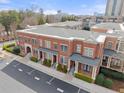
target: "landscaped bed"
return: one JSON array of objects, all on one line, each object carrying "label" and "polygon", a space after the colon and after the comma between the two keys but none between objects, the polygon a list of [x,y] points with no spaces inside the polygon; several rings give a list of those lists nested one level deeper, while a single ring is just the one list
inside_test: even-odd
[{"label": "landscaped bed", "polygon": [[3,46],[3,50],[7,50],[5,51],[18,55],[20,55],[20,47],[15,44],[16,43],[12,43],[10,44],[4,44]]},{"label": "landscaped bed", "polygon": [[104,87],[112,89],[116,91],[120,91],[120,89],[124,88],[124,74],[119,72],[115,71],[105,68],[101,67],[100,73],[97,77],[95,83],[99,85],[104,86]]}]

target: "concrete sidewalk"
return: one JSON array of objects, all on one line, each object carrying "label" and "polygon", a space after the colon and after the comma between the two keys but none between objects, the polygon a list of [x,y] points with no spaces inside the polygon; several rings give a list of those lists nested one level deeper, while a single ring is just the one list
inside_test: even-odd
[{"label": "concrete sidewalk", "polygon": [[14,56],[15,56],[16,60],[24,64],[36,69],[45,73],[61,80],[71,84],[78,87],[91,93],[119,93],[117,92],[106,88],[96,85],[97,84],[88,83],[84,81],[78,79],[68,74],[65,74],[61,72],[54,70],[56,69],[45,67],[47,66],[44,66],[39,63],[35,63],[29,60],[22,57],[18,56],[8,53],[9,55]]}]

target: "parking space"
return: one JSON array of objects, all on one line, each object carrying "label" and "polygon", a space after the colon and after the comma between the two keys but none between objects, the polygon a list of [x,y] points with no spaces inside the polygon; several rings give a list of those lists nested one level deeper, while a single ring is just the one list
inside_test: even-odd
[{"label": "parking space", "polygon": [[32,89],[38,93],[89,93],[84,91],[85,90],[80,90],[79,88],[65,82],[55,78],[55,77],[50,76],[42,72],[30,67],[16,61],[14,61],[7,65],[4,69],[1,70],[5,73],[15,79],[23,84],[28,87]]}]

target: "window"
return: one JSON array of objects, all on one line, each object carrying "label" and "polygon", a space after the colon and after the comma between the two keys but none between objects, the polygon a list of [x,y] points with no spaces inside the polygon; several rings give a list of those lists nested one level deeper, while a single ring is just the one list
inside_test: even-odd
[{"label": "window", "polygon": [[65,56],[61,56],[60,59],[61,63],[63,64],[67,64],[67,60],[66,60]]},{"label": "window", "polygon": [[67,46],[65,45],[61,45],[61,51],[66,52],[67,50]]},{"label": "window", "polygon": [[119,51],[123,53],[124,53],[124,40],[121,40],[119,43],[118,48],[119,46],[118,51]]},{"label": "window", "polygon": [[49,60],[51,59],[51,54],[46,52],[45,54],[45,58]]},{"label": "window", "polygon": [[88,65],[84,65],[83,70],[89,72],[90,70],[90,66]]},{"label": "window", "polygon": [[32,44],[36,45],[36,39],[32,39]]},{"label": "window", "polygon": [[76,47],[76,52],[79,53],[81,52],[81,45],[77,44]]},{"label": "window", "polygon": [[51,42],[46,40],[45,41],[45,48],[51,48]]},{"label": "window", "polygon": [[84,56],[93,57],[93,48],[89,48],[85,47],[84,50]]},{"label": "window", "polygon": [[38,50],[36,49],[34,49],[34,54],[38,54]]},{"label": "window", "polygon": [[54,49],[58,49],[58,43],[54,42]]},{"label": "window", "polygon": [[112,49],[112,42],[108,42],[107,44],[107,48],[110,49]]}]

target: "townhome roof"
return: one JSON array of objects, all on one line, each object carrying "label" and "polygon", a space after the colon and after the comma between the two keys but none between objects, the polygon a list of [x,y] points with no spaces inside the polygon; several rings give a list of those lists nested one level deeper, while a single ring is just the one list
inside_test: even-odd
[{"label": "townhome roof", "polygon": [[108,23],[103,23],[97,24],[91,27],[92,28],[99,28],[111,30],[123,30],[124,32],[124,24],[122,23],[112,23],[106,22]]},{"label": "townhome roof", "polygon": [[62,28],[51,27],[44,25],[40,26],[32,27],[33,28],[17,31],[20,32],[34,34],[48,36],[57,38],[61,38],[73,40],[73,39],[77,39],[81,40],[80,39],[85,41],[93,43],[104,42],[105,38],[105,35],[100,35],[100,33],[93,32],[89,31],[79,30],[68,29]]}]

